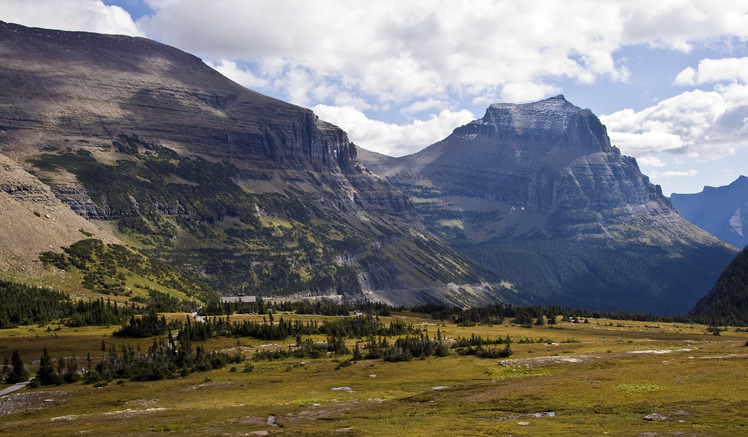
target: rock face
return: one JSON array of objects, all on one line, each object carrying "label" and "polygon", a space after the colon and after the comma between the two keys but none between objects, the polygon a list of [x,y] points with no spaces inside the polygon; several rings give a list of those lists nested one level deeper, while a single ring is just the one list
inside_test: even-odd
[{"label": "rock face", "polygon": [[[363,152],[359,156],[367,166],[410,195],[431,230],[451,240],[452,244],[482,264],[507,278],[538,303],[555,303],[599,308],[662,312],[684,312],[689,309],[682,301],[696,302],[733,254],[729,248],[680,217],[658,187],[641,173],[634,158],[624,156],[610,142],[605,128],[590,110],[576,107],[560,96],[529,104],[494,104],[488,108],[484,117],[458,128],[447,138],[415,154],[399,158],[390,158]],[[691,284],[682,281],[681,267],[675,275],[667,264],[683,258],[684,265],[695,262],[685,257],[705,258],[705,253],[714,254],[717,261],[688,274]]]},{"label": "rock face", "polygon": [[704,187],[701,193],[689,194],[679,194],[675,193],[671,195],[671,201],[680,214],[689,221],[726,242],[738,248],[742,248],[748,245],[748,177],[742,176],[727,186],[717,187]]},{"label": "rock face", "polygon": [[401,188],[434,185],[441,199],[447,199],[446,210],[453,204],[456,211],[494,211],[495,219],[483,231],[463,222],[464,232],[474,231],[470,238],[483,240],[499,234],[505,237],[554,237],[631,239],[622,232],[633,222],[643,219],[641,230],[656,231],[663,242],[679,238],[709,240],[708,236],[683,221],[672,208],[669,200],[640,171],[634,158],[623,156],[616,147],[611,145],[605,128],[590,110],[578,108],[560,96],[529,104],[495,104],[490,106],[483,118],[456,129],[449,137],[416,154],[405,157],[364,161],[372,170],[388,178]]},{"label": "rock face", "polygon": [[[39,203],[59,199],[82,218],[108,221],[109,226],[174,265],[228,294],[243,291],[255,294],[340,294],[354,299],[373,298],[397,304],[430,302],[479,303],[501,298],[501,292],[483,290],[485,278],[474,274],[474,265],[424,228],[408,197],[358,163],[357,150],[344,131],[319,119],[312,111],[253,92],[225,78],[191,54],[142,38],[37,29],[0,22],[0,149],[20,170],[32,172],[45,182],[41,188],[12,178],[1,188],[11,196],[36,196]],[[465,287],[476,283],[476,294],[464,299],[449,286],[450,281]]]},{"label": "rock face", "polygon": [[[550,213],[563,209],[616,207],[627,204],[627,197],[653,197],[654,193],[641,192],[642,180],[628,177],[636,170],[636,164],[630,159],[624,159],[616,149],[610,146],[605,129],[589,110],[583,111],[559,97],[527,105],[495,104],[489,107],[484,117],[456,130],[441,145],[444,152],[423,167],[420,173],[446,189],[455,193],[499,201]],[[622,185],[623,180],[632,180],[632,186]]]}]

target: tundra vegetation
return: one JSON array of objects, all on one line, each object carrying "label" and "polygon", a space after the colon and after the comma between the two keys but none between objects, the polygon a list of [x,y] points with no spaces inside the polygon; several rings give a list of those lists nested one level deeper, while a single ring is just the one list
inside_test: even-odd
[{"label": "tundra vegetation", "polygon": [[[381,305],[342,306],[326,301],[275,304],[261,302],[212,305],[215,315],[161,312],[137,306],[117,307],[126,314],[116,323],[82,326],[65,323],[65,314],[49,313],[49,321],[22,323],[0,330],[0,355],[5,355],[4,379],[36,377],[28,387],[0,398],[0,431],[9,435],[68,435],[82,432],[98,435],[133,435],[156,432],[177,432],[185,434],[285,433],[324,434],[339,431],[355,435],[480,435],[659,434],[734,435],[743,433],[748,422],[744,414],[748,332],[742,328],[697,324],[688,320],[640,315],[603,314],[557,308],[493,306],[466,310],[440,307],[392,308]],[[89,305],[112,312],[114,304],[99,300]]]}]

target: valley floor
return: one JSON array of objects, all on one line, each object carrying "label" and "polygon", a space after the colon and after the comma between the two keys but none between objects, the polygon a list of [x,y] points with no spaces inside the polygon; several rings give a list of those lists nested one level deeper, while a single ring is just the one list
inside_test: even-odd
[{"label": "valley floor", "polygon": [[[254,370],[245,373],[242,365],[153,382],[114,381],[98,389],[81,383],[22,390],[0,398],[0,435],[107,435],[126,436],[168,432],[174,435],[380,435],[384,436],[483,435],[674,435],[721,436],[748,435],[748,397],[744,391],[748,384],[748,332],[724,331],[718,336],[709,334],[702,325],[588,319],[588,323],[564,323],[526,328],[508,324],[466,327],[403,313],[392,317],[422,326],[434,337],[438,328],[446,339],[476,335],[486,338],[511,336],[513,355],[505,359],[485,359],[459,355],[452,349],[449,356],[395,363],[366,359],[339,365],[351,356],[250,362]],[[153,341],[111,338],[112,328],[84,328],[45,332],[45,328],[33,326],[0,331],[0,356],[17,348],[28,362],[38,357],[46,344],[51,356],[100,354],[102,340],[118,348],[125,344],[138,344],[145,348]],[[206,341],[206,349],[240,350],[248,357],[265,348],[284,348],[295,340],[268,345],[249,337]],[[314,316],[297,316],[306,320]]]}]

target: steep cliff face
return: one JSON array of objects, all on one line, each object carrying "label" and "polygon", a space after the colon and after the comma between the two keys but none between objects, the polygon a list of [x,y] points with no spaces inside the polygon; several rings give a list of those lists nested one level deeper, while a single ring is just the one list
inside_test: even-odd
[{"label": "steep cliff face", "polygon": [[[501,298],[500,292],[461,297],[449,289],[449,282],[465,285],[485,282],[485,278],[475,273],[474,265],[426,230],[408,197],[358,163],[357,150],[343,130],[319,119],[312,111],[253,92],[225,78],[191,54],[142,38],[36,29],[0,22],[0,150],[20,168],[45,181],[39,191],[16,179],[3,186],[3,192],[53,199],[75,212],[78,220],[101,220],[119,236],[227,294],[243,292],[262,295],[334,293],[357,299],[368,296],[399,304],[426,302],[479,303]],[[44,249],[60,250],[55,242]]]},{"label": "steep cliff face", "polygon": [[[449,137],[413,155],[393,159],[362,152],[362,162],[411,196],[430,229],[488,268],[523,287],[528,298],[540,303],[557,303],[600,308],[682,313],[705,291],[734,252],[678,215],[660,189],[641,173],[634,158],[625,156],[610,143],[605,127],[591,111],[573,106],[562,95],[534,103],[490,105],[484,117],[454,130]],[[703,258],[715,259],[706,267]],[[674,270],[669,264],[684,263]]]},{"label": "steep cliff face", "polygon": [[671,195],[672,203],[682,216],[694,224],[737,248],[744,248],[748,243],[748,177],[741,176],[727,186],[715,187],[704,187],[701,193],[687,194],[681,194],[675,193]]},{"label": "steep cliff face", "polygon": [[[424,187],[425,179],[438,193],[438,197],[448,199],[446,208],[458,211],[493,211],[494,220],[483,220],[485,233],[481,237],[479,228],[471,237],[477,239],[493,238],[499,234],[505,237],[536,236],[554,237],[561,234],[573,237],[629,239],[617,230],[628,221],[646,220],[647,231],[656,231],[663,239],[675,232],[685,239],[696,238],[704,241],[709,238],[679,218],[660,189],[641,173],[634,158],[623,156],[616,147],[611,145],[605,128],[591,111],[573,106],[562,95],[542,101],[528,104],[494,104],[488,108],[483,118],[456,129],[449,137],[416,154],[400,158],[373,160],[365,163],[374,171],[386,176],[397,186],[411,192],[413,187]],[[463,231],[468,232],[472,226],[467,216]]]}]

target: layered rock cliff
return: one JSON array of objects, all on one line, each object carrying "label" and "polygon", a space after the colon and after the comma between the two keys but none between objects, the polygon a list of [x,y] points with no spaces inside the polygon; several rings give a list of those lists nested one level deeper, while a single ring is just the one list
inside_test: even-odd
[{"label": "layered rock cliff", "polygon": [[234,162],[245,170],[250,181],[256,168],[269,169],[302,170],[293,177],[310,182],[306,169],[335,175],[337,188],[325,194],[338,197],[342,204],[355,206],[354,193],[360,206],[408,213],[407,202],[385,186],[359,176],[364,171],[357,163],[356,148],[341,129],[321,120],[310,110],[281,102],[246,89],[222,76],[194,56],[146,39],[76,32],[62,32],[28,28],[0,22],[0,32],[3,36],[0,69],[0,141],[6,154],[15,157],[27,156],[44,147],[61,149],[106,146],[120,133],[134,133],[185,153]]},{"label": "layered rock cliff", "polygon": [[[450,240],[452,244],[488,268],[500,272],[540,303],[572,304],[589,307],[665,312],[686,312],[689,304],[704,294],[734,251],[680,217],[663,193],[641,173],[634,158],[625,156],[610,143],[605,127],[591,111],[574,106],[561,95],[532,104],[491,104],[483,118],[458,128],[445,139],[413,155],[394,159],[361,152],[362,162],[411,196],[431,230]],[[683,277],[684,267],[673,270],[670,261],[695,267]],[[695,261],[711,257],[712,262]]]}]

